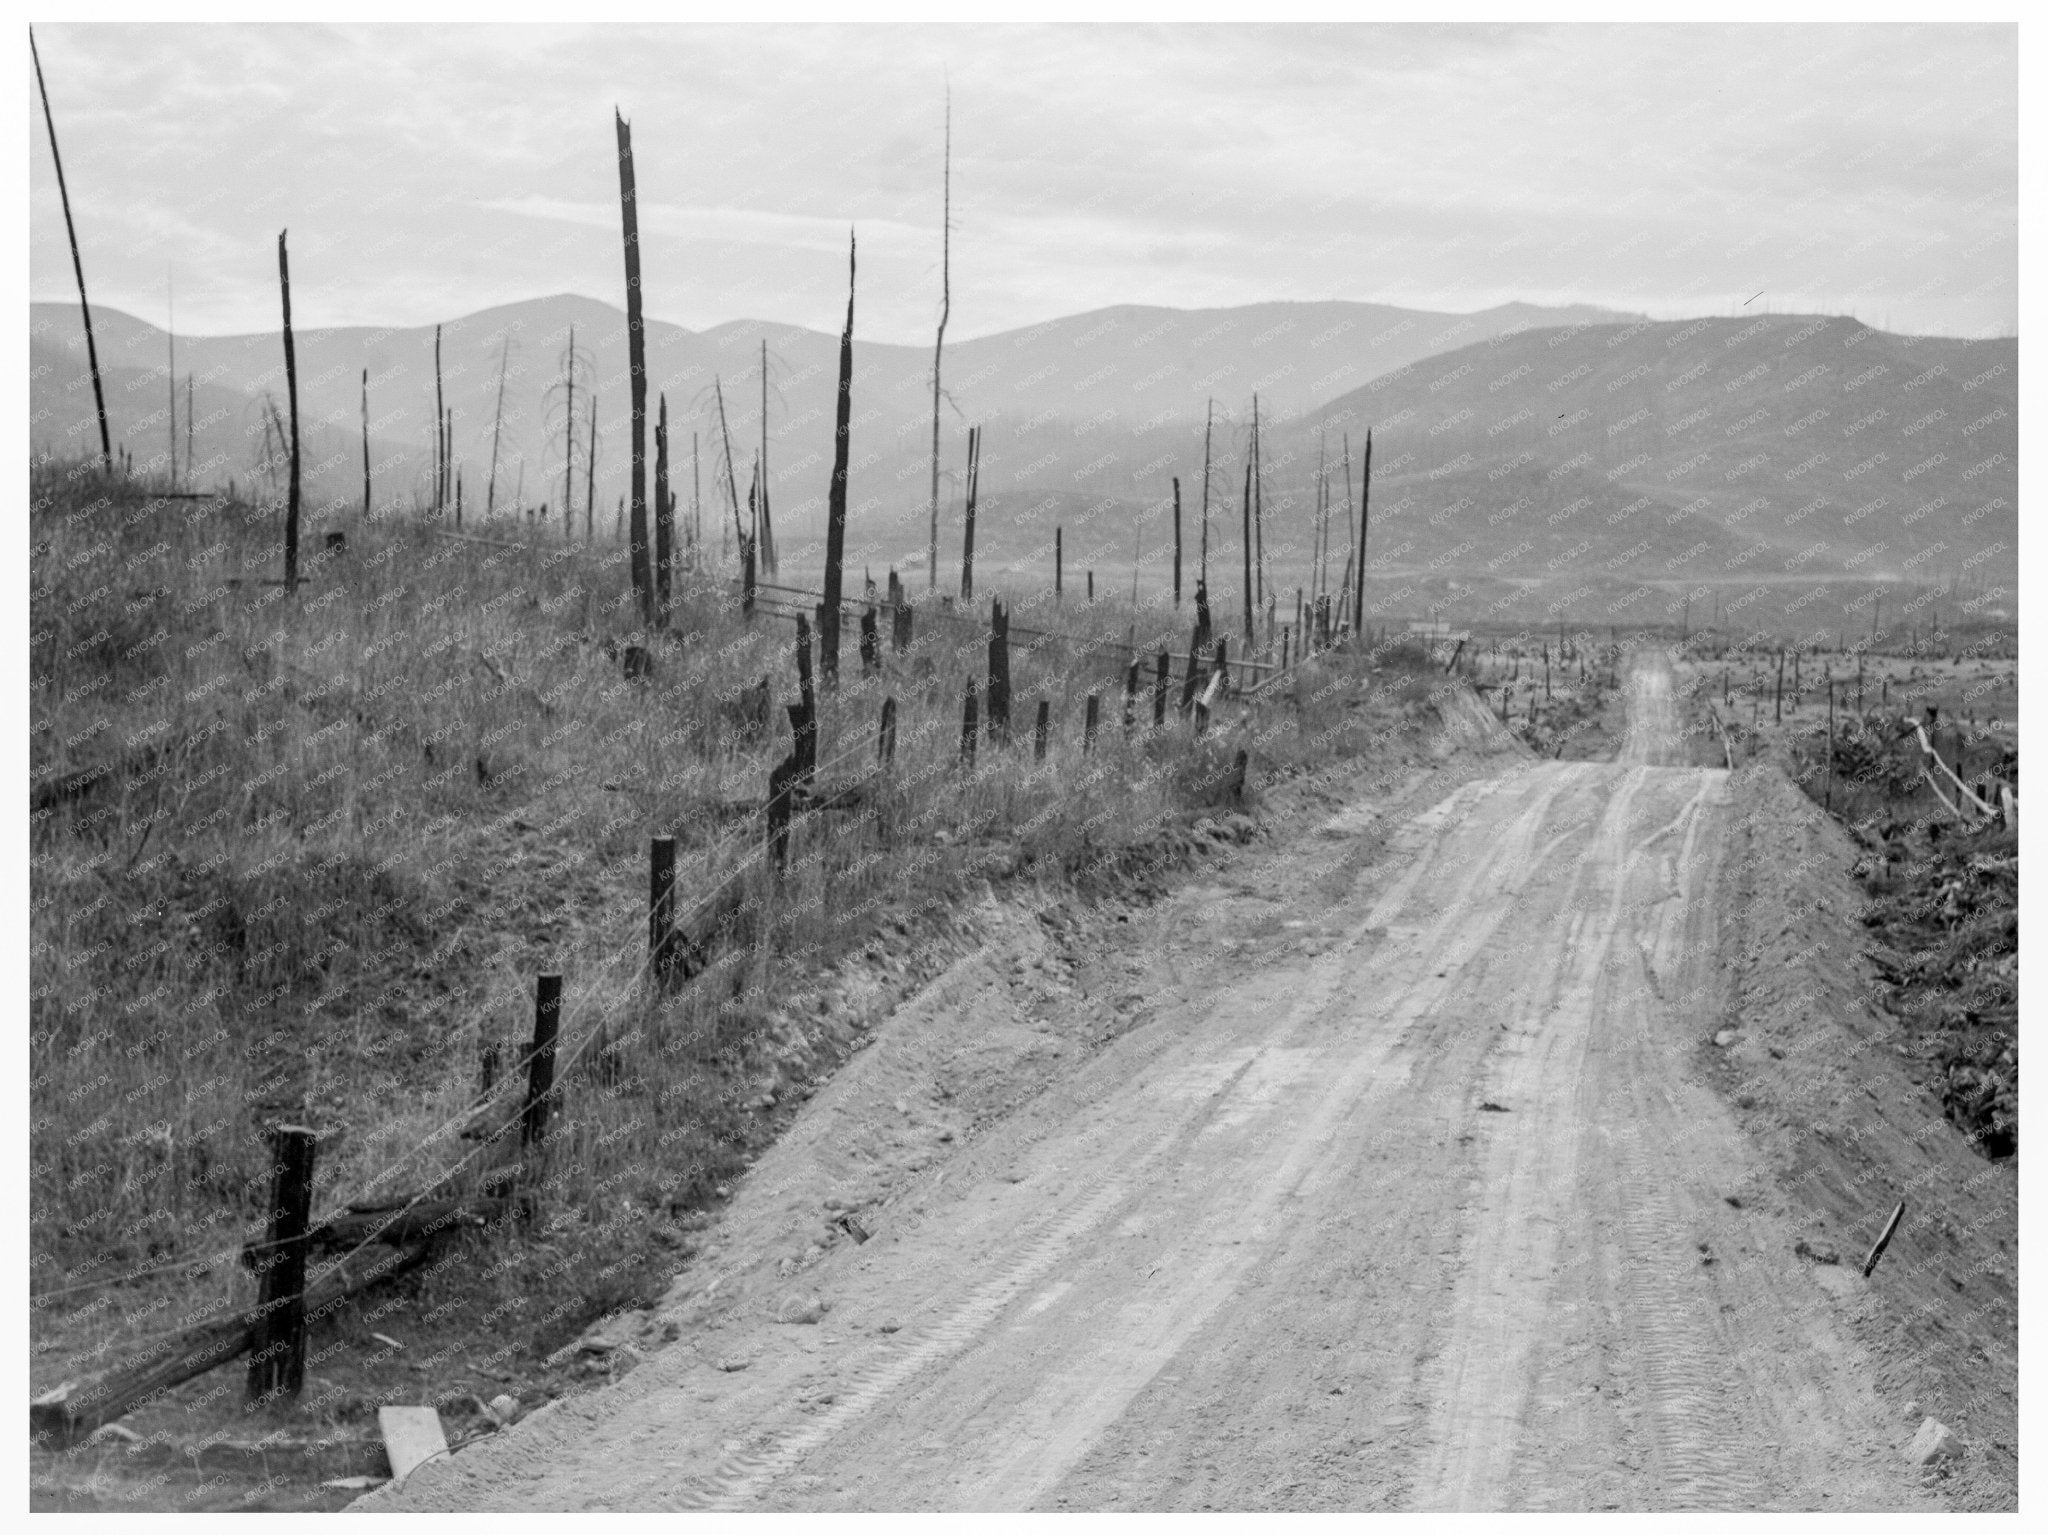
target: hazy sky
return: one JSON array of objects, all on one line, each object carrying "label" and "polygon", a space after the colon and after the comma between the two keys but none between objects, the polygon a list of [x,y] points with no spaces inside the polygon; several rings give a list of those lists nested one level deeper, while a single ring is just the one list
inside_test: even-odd
[{"label": "hazy sky", "polygon": [[[843,315],[846,229],[862,240],[858,335],[928,344],[938,308],[942,116],[947,80],[953,96],[953,338],[1119,303],[1211,306],[1275,299],[1361,299],[1464,311],[1512,300],[1600,303],[1665,316],[1755,308],[1844,311],[1897,330],[1987,335],[2017,327],[2017,47],[2011,26],[1584,26],[363,28],[43,25],[37,31],[94,300],[163,324],[169,276],[182,331],[268,330],[277,322],[275,234],[289,225],[297,324],[418,324],[564,290],[623,303],[613,104],[632,121],[649,313],[696,328],[745,315],[836,330]],[[75,300],[47,134],[30,96],[31,296]]]}]

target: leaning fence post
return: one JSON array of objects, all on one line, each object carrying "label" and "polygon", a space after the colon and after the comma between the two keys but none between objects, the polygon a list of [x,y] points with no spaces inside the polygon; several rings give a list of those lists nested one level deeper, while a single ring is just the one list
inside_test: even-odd
[{"label": "leaning fence post", "polygon": [[651,970],[658,984],[666,981],[674,964],[675,938],[673,927],[674,893],[674,872],[676,840],[673,836],[657,836],[650,841],[649,927],[649,958]]},{"label": "leaning fence post", "polygon": [[259,1318],[246,1380],[246,1396],[251,1403],[279,1397],[294,1398],[301,1392],[304,1376],[305,1321],[303,1292],[316,1137],[314,1130],[294,1125],[276,1125],[271,1133],[274,1156],[270,1225],[259,1300]]},{"label": "leaning fence post", "polygon": [[884,766],[892,766],[895,753],[897,726],[897,707],[894,696],[885,698],[881,712],[877,746],[878,763]]},{"label": "leaning fence post", "polygon": [[1046,756],[1049,732],[1049,700],[1040,699],[1037,707],[1034,746],[1034,760],[1042,762]]},{"label": "leaning fence post", "polygon": [[1083,753],[1089,753],[1092,749],[1099,719],[1100,695],[1092,692],[1087,698],[1084,723]]},{"label": "leaning fence post", "polygon": [[545,1141],[553,1092],[555,1061],[560,1012],[562,977],[559,973],[542,973],[537,977],[535,1021],[529,1061],[529,1077],[522,1115],[521,1139],[523,1148],[538,1151]]},{"label": "leaning fence post", "polygon": [[975,683],[970,679],[966,685],[963,705],[960,748],[960,761],[962,766],[971,772],[975,763],[978,716],[978,701]]}]

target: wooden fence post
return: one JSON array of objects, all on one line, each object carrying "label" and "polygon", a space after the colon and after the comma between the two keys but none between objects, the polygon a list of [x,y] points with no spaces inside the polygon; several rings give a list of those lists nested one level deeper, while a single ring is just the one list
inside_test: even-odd
[{"label": "wooden fence post", "polygon": [[[1190,643],[1184,680],[1178,706],[1179,713],[1184,717],[1192,713],[1199,687],[1200,666],[1199,655],[1207,640],[1202,621],[1198,618]],[[1198,611],[1207,609],[1203,586],[1198,582],[1196,592]]]},{"label": "wooden fence post", "polygon": [[869,605],[863,613],[860,622],[859,652],[864,676],[877,674],[880,669],[880,657],[877,616],[873,606]]},{"label": "wooden fence post", "polygon": [[1092,693],[1087,697],[1084,722],[1083,755],[1092,751],[1099,718],[1100,694]]},{"label": "wooden fence post", "polygon": [[1290,641],[1291,635],[1289,627],[1282,625],[1281,634],[1281,668],[1284,672],[1290,666]]},{"label": "wooden fence post", "polygon": [[246,1379],[246,1396],[251,1403],[300,1395],[304,1377],[305,1310],[303,1293],[316,1138],[314,1130],[296,1125],[276,1125],[271,1133],[274,1158],[268,1247],[262,1260],[257,1327]]},{"label": "wooden fence post", "polygon": [[1153,725],[1156,730],[1164,726],[1170,685],[1170,653],[1163,650],[1157,654],[1153,704]]},{"label": "wooden fence post", "polygon": [[1242,806],[1244,799],[1248,768],[1248,749],[1239,748],[1235,758],[1231,783],[1231,796],[1234,802]]},{"label": "wooden fence post", "polygon": [[987,728],[992,743],[1007,744],[1009,735],[1010,674],[1007,640],[1009,616],[1001,601],[997,599],[992,602],[991,630],[988,647]]},{"label": "wooden fence post", "polygon": [[1824,803],[1824,809],[1831,811],[1832,805],[1834,727],[1834,684],[1830,676],[1827,681],[1828,705],[1826,760],[1827,779]]},{"label": "wooden fence post", "polygon": [[877,746],[878,763],[885,767],[893,765],[897,734],[897,706],[894,696],[885,698],[881,712]]},{"label": "wooden fence post", "polygon": [[1219,637],[1215,642],[1214,653],[1215,672],[1220,681],[1220,689],[1227,692],[1230,686],[1230,676],[1227,661],[1227,639]]},{"label": "wooden fence post", "polygon": [[1093,575],[1092,568],[1086,572],[1087,586],[1087,600],[1091,605],[1094,600],[1094,590]]},{"label": "wooden fence post", "polygon": [[1063,529],[1056,525],[1055,534],[1055,601],[1057,606],[1061,599],[1063,588]]},{"label": "wooden fence post", "polygon": [[[769,850],[778,880],[786,873],[794,786],[800,780],[801,770],[795,751],[771,769],[766,817]],[[793,719],[796,712],[795,706],[789,706]]]},{"label": "wooden fence post", "polygon": [[1037,706],[1034,746],[1034,760],[1042,763],[1047,753],[1049,730],[1049,700],[1040,699]]},{"label": "wooden fence post", "polygon": [[556,1051],[559,1025],[562,977],[559,973],[542,973],[537,977],[535,1021],[530,1052],[527,1090],[522,1113],[521,1146],[536,1154],[545,1143],[553,1094]]},{"label": "wooden fence post", "polygon": [[962,766],[971,772],[975,764],[978,708],[977,690],[971,678],[967,683],[963,703],[960,749],[960,761]]},{"label": "wooden fence post", "polygon": [[649,958],[651,971],[658,985],[666,983],[675,965],[677,948],[673,924],[674,910],[674,874],[676,839],[672,836],[656,836],[650,842],[649,927]]},{"label": "wooden fence post", "polygon": [[1124,733],[1127,739],[1135,728],[1141,666],[1139,660],[1134,659],[1128,664],[1125,681],[1123,719]]},{"label": "wooden fence post", "polygon": [[900,655],[908,652],[912,645],[914,609],[906,603],[899,603],[892,611],[892,645],[895,652]]},{"label": "wooden fence post", "polygon": [[810,626],[802,614],[797,615],[796,655],[799,683],[801,723],[793,710],[791,717],[795,739],[794,746],[799,782],[808,783],[814,775],[816,762],[817,715],[811,668],[810,641]]}]

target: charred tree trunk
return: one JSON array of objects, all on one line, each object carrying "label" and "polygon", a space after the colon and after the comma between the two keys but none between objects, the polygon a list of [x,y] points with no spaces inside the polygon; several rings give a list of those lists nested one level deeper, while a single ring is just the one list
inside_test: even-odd
[{"label": "charred tree trunk", "polygon": [[978,467],[979,429],[970,426],[968,440],[968,460],[964,526],[963,559],[960,598],[963,605],[972,603],[973,597],[973,563]]},{"label": "charred tree trunk", "polygon": [[856,242],[849,236],[849,300],[840,346],[833,471],[829,487],[823,620],[820,641],[821,674],[826,687],[837,684],[841,591],[847,503],[852,367],[852,334],[854,315]]},{"label": "charred tree trunk", "polygon": [[1362,472],[1361,501],[1352,621],[1355,631],[1362,634],[1364,629],[1363,606],[1363,592],[1369,522],[1369,506],[1372,448],[1372,435],[1369,427],[1364,450]]},{"label": "charred tree trunk", "polygon": [[494,419],[493,444],[487,494],[486,522],[494,519],[495,499],[495,476],[501,440],[502,418],[506,369],[509,358],[509,332],[502,346],[500,375]]},{"label": "charred tree trunk", "polygon": [[933,411],[928,568],[928,589],[936,590],[941,432],[941,393],[940,371],[944,335],[950,312],[950,91],[948,87],[946,102],[942,216],[942,305],[935,346],[933,377]]},{"label": "charred tree trunk", "polygon": [[653,577],[649,559],[646,495],[645,437],[646,431],[646,370],[635,186],[629,126],[615,108],[626,286],[630,397],[630,485],[631,507],[630,543],[632,580],[640,603],[643,623],[652,623],[654,603]]},{"label": "charred tree trunk", "polygon": [[1248,650],[1255,642],[1254,586],[1253,559],[1254,537],[1252,519],[1253,464],[1249,455],[1246,462],[1243,498],[1243,617],[1245,641]]},{"label": "charred tree trunk", "polygon": [[589,400],[590,416],[589,444],[586,460],[587,475],[586,484],[586,543],[594,541],[594,485],[598,443],[597,408],[597,397],[593,390]]},{"label": "charred tree trunk", "polygon": [[668,493],[668,431],[665,392],[658,397],[658,411],[655,435],[656,451],[655,484],[655,624],[664,629],[668,626],[670,609],[671,524]]},{"label": "charred tree trunk", "polygon": [[97,358],[95,338],[76,231],[42,70],[31,29],[30,38],[36,74],[55,166],[82,311],[89,366],[93,385],[104,467],[110,474],[114,466],[102,381]]},{"label": "charred tree trunk", "polygon": [[[365,367],[361,374],[362,394],[361,405],[362,417],[363,497],[363,512],[366,522],[371,516],[372,483],[367,392],[368,371]],[[188,426],[190,417],[188,407]]]},{"label": "charred tree trunk", "polygon": [[778,562],[772,528],[769,491],[767,346],[764,338],[762,342],[761,438],[758,521],[761,560],[764,574],[772,577],[778,573]]},{"label": "charred tree trunk", "polygon": [[434,354],[436,397],[436,409],[435,414],[436,436],[433,487],[433,510],[438,516],[445,506],[445,427],[446,423],[441,354],[442,328],[438,323],[435,329]]},{"label": "charred tree trunk", "polygon": [[1172,480],[1173,496],[1173,522],[1174,544],[1173,567],[1173,602],[1177,609],[1182,603],[1182,534],[1180,484],[1177,476]]},{"label": "charred tree trunk", "polygon": [[301,488],[301,454],[294,340],[291,324],[288,261],[285,231],[280,231],[278,254],[281,287],[283,340],[290,418],[290,467],[285,539],[285,585],[288,594],[295,594],[297,581]]}]

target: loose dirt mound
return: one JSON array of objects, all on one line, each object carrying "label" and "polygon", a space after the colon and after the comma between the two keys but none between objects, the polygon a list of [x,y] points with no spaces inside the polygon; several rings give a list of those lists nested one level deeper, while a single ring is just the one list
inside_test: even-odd
[{"label": "loose dirt mound", "polygon": [[[1886,991],[1865,956],[1864,899],[1850,872],[1859,855],[1851,837],[1770,766],[1739,770],[1732,781],[1741,819],[1726,868],[1728,909],[1741,915],[1736,999],[1726,1024],[1736,1035],[1726,1049],[1704,1049],[1720,1086],[1772,1160],[1787,1216],[1807,1226],[1801,1241],[1825,1299],[1883,1364],[1878,1388],[1900,1411],[1910,1400],[1957,1431],[1966,1447],[1963,1459],[1929,1472],[1955,1506],[1973,1509],[2017,1507],[2017,1178],[2014,1163],[1987,1163],[1943,1113],[1902,1028],[1876,1007]],[[1867,1283],[1860,1264],[1899,1200],[1907,1205],[1899,1231]]]}]

